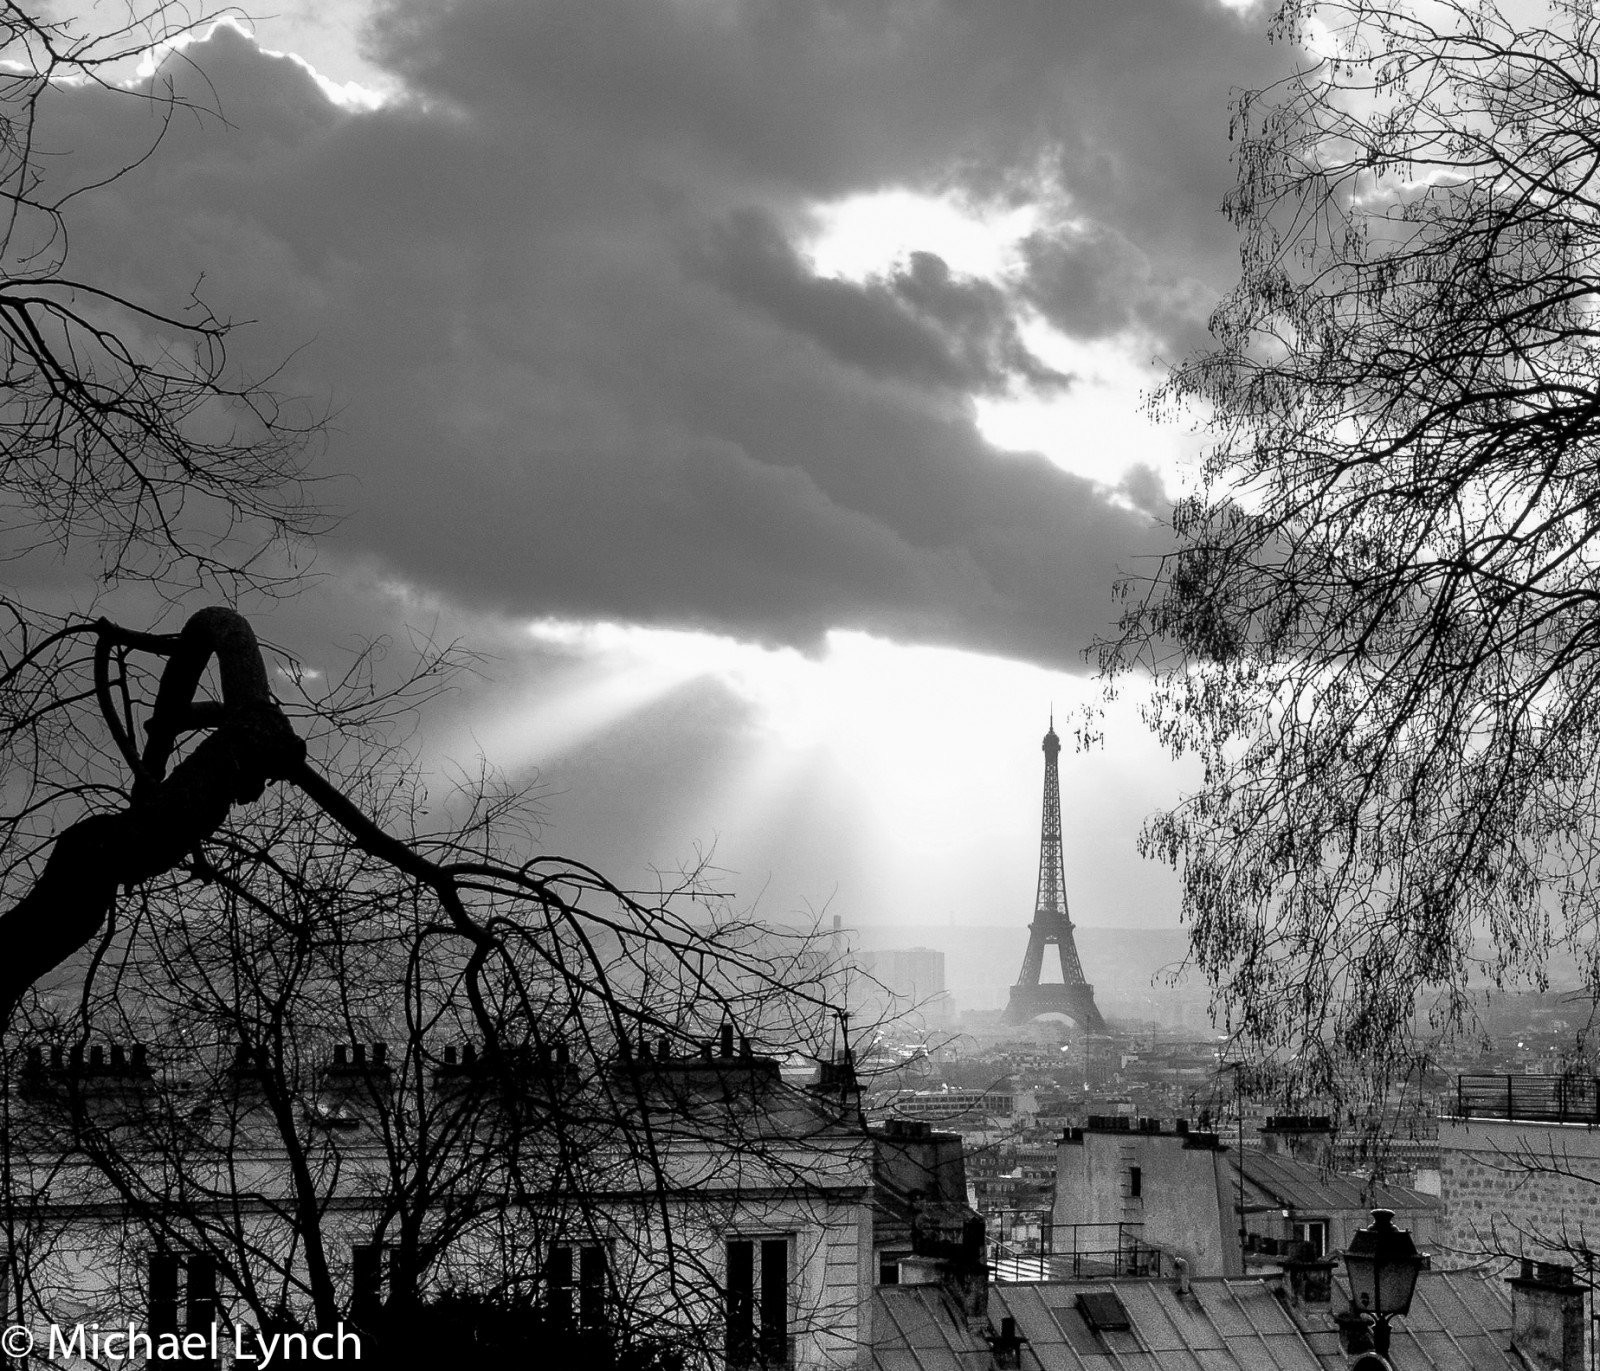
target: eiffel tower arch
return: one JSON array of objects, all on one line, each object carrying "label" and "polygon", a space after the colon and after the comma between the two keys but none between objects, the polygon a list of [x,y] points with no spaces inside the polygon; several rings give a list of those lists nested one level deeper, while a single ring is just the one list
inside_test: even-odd
[{"label": "eiffel tower arch", "polygon": [[[1086,1032],[1105,1032],[1105,1023],[1093,999],[1093,987],[1086,981],[1076,948],[1066,900],[1062,846],[1058,762],[1060,743],[1052,722],[1042,744],[1045,766],[1039,873],[1035,910],[1027,949],[1018,982],[1011,988],[1009,1003],[1001,1021],[1005,1025],[1021,1024],[1047,1013],[1066,1014]],[[1047,948],[1055,946],[1063,978],[1060,983],[1040,982]]]}]

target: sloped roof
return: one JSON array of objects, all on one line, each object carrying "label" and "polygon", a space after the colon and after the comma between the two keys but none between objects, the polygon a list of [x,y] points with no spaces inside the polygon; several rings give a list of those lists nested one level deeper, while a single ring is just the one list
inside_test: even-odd
[{"label": "sloped roof", "polygon": [[[1193,1281],[1188,1296],[1180,1296],[1170,1282],[1138,1281],[1002,1286],[991,1290],[990,1320],[1013,1316],[1026,1345],[1022,1357],[1023,1371],[1320,1371],[1319,1365],[1282,1303],[1261,1280]],[[1078,1303],[1081,1294],[1114,1293],[1128,1315],[1128,1328],[1096,1331]]]},{"label": "sloped roof", "polygon": [[[1170,1281],[1114,1280],[991,1286],[988,1317],[991,1330],[1011,1316],[1023,1340],[1021,1371],[1344,1371],[1351,1359],[1341,1348],[1331,1310],[1293,1308],[1270,1282],[1258,1278],[1194,1280],[1182,1296]],[[1428,1271],[1421,1274],[1411,1312],[1393,1324],[1391,1362],[1407,1371],[1525,1371],[1526,1362],[1509,1348],[1511,1315],[1505,1281],[1466,1271]],[[992,1365],[988,1340],[968,1328],[938,1286],[902,1286],[877,1289],[873,1325],[873,1365],[877,1371],[985,1371]],[[1127,1316],[1128,1328],[1095,1327],[1078,1301],[1084,1295],[1113,1296]]]},{"label": "sloped roof", "polygon": [[[1474,1271],[1426,1271],[1420,1274],[1410,1312],[1392,1322],[1390,1363],[1407,1371],[1498,1371],[1505,1367],[1521,1371],[1532,1364],[1510,1349],[1512,1319],[1509,1291],[1503,1278]],[[1348,1360],[1340,1350],[1334,1324],[1329,1314],[1305,1319],[1307,1340],[1327,1367],[1344,1367]]]},{"label": "sloped roof", "polygon": [[1377,1206],[1398,1211],[1440,1208],[1440,1199],[1414,1190],[1366,1181],[1358,1177],[1343,1175],[1285,1155],[1246,1151],[1239,1157],[1246,1181],[1265,1191],[1284,1206],[1305,1213],[1338,1210],[1369,1210]]},{"label": "sloped roof", "polygon": [[980,1333],[971,1331],[939,1287],[930,1285],[882,1286],[875,1290],[871,1327],[873,1364],[877,1371],[986,1371],[991,1366],[990,1345]]}]

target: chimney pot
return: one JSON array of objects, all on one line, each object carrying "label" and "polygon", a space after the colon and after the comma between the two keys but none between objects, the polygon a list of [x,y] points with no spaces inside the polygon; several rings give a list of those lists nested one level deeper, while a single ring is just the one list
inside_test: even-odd
[{"label": "chimney pot", "polygon": [[366,1063],[366,1051],[365,1044],[353,1044],[354,1063],[358,1066],[364,1066]]},{"label": "chimney pot", "polygon": [[444,1049],[443,1058],[443,1062],[445,1066],[455,1066],[457,1062],[457,1048],[453,1045],[446,1045]]},{"label": "chimney pot", "polygon": [[746,1036],[741,1036],[739,1040],[739,1054],[741,1058],[749,1059],[753,1056],[750,1038]]},{"label": "chimney pot", "polygon": [[720,1035],[720,1053],[723,1058],[729,1058],[733,1057],[734,1039],[734,1031],[731,1023],[724,1023],[721,1028]]},{"label": "chimney pot", "polygon": [[114,1071],[121,1072],[126,1070],[126,1053],[124,1048],[121,1044],[112,1046],[110,1056],[111,1066]]},{"label": "chimney pot", "polygon": [[570,1054],[568,1046],[563,1042],[557,1042],[555,1049],[555,1056],[557,1065],[564,1068],[570,1064]]},{"label": "chimney pot", "polygon": [[104,1046],[96,1045],[90,1049],[89,1061],[91,1069],[98,1070],[104,1068],[105,1058]]},{"label": "chimney pot", "polygon": [[380,1042],[373,1044],[373,1061],[375,1066],[381,1067],[386,1064],[387,1048],[387,1044]]},{"label": "chimney pot", "polygon": [[657,1054],[658,1060],[665,1062],[671,1059],[671,1046],[670,1039],[664,1035],[659,1038],[657,1048]]},{"label": "chimney pot", "polygon": [[1522,1274],[1508,1281],[1512,1288],[1512,1345],[1534,1366],[1546,1371],[1582,1371],[1584,1360],[1584,1289],[1571,1281],[1571,1267],[1523,1259],[1521,1266]]},{"label": "chimney pot", "polygon": [[334,1052],[334,1063],[335,1067],[343,1067],[347,1065],[347,1049],[344,1044],[335,1045]]}]

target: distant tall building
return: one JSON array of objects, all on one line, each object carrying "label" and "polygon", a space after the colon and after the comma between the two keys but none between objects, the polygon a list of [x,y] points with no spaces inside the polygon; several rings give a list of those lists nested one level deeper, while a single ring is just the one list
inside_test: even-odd
[{"label": "distant tall building", "polygon": [[[1061,826],[1058,765],[1060,742],[1052,722],[1041,746],[1045,756],[1045,769],[1039,871],[1035,910],[1021,974],[1011,990],[1009,1003],[1001,1022],[1018,1025],[1048,1013],[1064,1013],[1086,1031],[1104,1032],[1105,1024],[1093,997],[1093,987],[1086,981],[1077,953],[1066,901]],[[1045,948],[1050,945],[1056,946],[1062,974],[1061,983],[1041,982]]]},{"label": "distant tall building", "polygon": [[916,1008],[929,1023],[942,1024],[949,1019],[949,1002],[945,986],[945,953],[934,948],[915,948],[861,951],[856,954],[857,963],[862,971],[894,996]]}]

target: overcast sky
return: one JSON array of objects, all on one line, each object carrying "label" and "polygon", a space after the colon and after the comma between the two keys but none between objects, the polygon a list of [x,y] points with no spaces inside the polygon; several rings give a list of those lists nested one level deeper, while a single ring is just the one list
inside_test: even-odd
[{"label": "overcast sky", "polygon": [[[1096,693],[1082,652],[1115,616],[1114,579],[1162,547],[1161,521],[1195,440],[1149,423],[1139,403],[1161,366],[1202,343],[1206,315],[1235,272],[1236,244],[1217,207],[1229,183],[1229,92],[1271,82],[1290,55],[1266,42],[1263,10],[1191,0],[413,0],[385,5],[292,5],[247,33],[223,26],[167,66],[227,120],[178,120],[148,163],[76,209],[76,269],[152,302],[181,301],[196,284],[217,313],[247,321],[240,356],[336,413],[317,467],[344,520],[317,551],[322,584],[265,626],[318,663],[356,635],[415,627],[464,637],[494,660],[421,734],[430,759],[488,760],[545,785],[549,847],[632,880],[714,848],[725,886],[774,917],[827,907],[850,923],[1025,923],[1032,914],[1044,728]],[[1113,712],[1104,750],[1061,758],[1069,898],[1080,923],[1137,926],[1175,922],[1173,882],[1133,853],[1139,821],[1183,784],[1123,708]],[[153,131],[122,102],[85,90],[58,95],[53,137],[84,168],[143,147]]]}]

